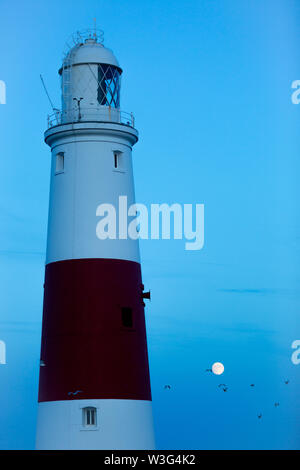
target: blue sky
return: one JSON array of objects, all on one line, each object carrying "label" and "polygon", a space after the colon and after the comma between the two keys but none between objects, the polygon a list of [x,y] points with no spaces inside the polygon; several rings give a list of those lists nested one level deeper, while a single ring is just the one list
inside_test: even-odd
[{"label": "blue sky", "polygon": [[[43,141],[47,113],[52,112],[38,77],[42,73],[53,101],[60,106],[60,95],[58,75],[65,43],[73,32],[92,26],[94,16],[105,34],[105,45],[113,49],[124,71],[121,100],[122,110],[134,112],[141,139],[134,149],[134,167],[137,203],[205,203],[205,247],[199,252],[184,251],[184,241],[141,241],[144,285],[152,291],[152,300],[146,309],[146,313],[157,447],[163,449],[300,448],[300,428],[299,367],[291,363],[291,343],[300,336],[299,250],[300,246],[299,199],[299,139],[300,108],[291,102],[291,82],[300,78],[300,55],[298,49],[300,6],[298,0],[192,0],[178,1],[138,0],[14,1],[0,0],[0,78],[7,84],[7,104],[0,106],[0,278],[1,291],[0,338],[7,343],[7,365],[0,365],[0,449],[30,449],[34,447],[42,301],[50,170],[50,153]],[[217,360],[224,363],[225,371],[221,381],[229,384],[228,394],[216,387],[221,380],[203,371]],[[166,383],[171,385],[171,391],[163,390]]]}]

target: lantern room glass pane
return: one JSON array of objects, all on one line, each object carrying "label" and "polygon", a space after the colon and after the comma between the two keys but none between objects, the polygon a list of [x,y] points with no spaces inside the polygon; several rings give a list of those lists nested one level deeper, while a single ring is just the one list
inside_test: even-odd
[{"label": "lantern room glass pane", "polygon": [[109,106],[116,108],[120,108],[120,74],[119,70],[115,67],[110,65],[102,64],[98,66],[98,94],[97,98],[100,105],[104,105]]}]

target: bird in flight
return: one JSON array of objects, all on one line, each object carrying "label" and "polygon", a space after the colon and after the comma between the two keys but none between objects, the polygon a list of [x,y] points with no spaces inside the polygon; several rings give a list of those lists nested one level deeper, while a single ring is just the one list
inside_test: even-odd
[{"label": "bird in flight", "polygon": [[262,418],[262,414],[260,414],[262,413],[258,414],[258,419],[261,419]]},{"label": "bird in flight", "polygon": [[68,392],[68,395],[73,395],[74,396],[78,394],[78,393],[82,393],[82,391],[78,390],[74,392]]},{"label": "bird in flight", "polygon": [[212,374],[212,369],[206,369],[205,372],[211,372]]},{"label": "bird in flight", "polygon": [[171,386],[170,385],[166,385],[165,384],[164,389],[169,390],[171,389]]},{"label": "bird in flight", "polygon": [[279,406],[279,402],[275,402],[274,406],[277,407]]},{"label": "bird in flight", "polygon": [[252,383],[251,385],[250,383],[250,387],[254,387],[256,385]]},{"label": "bird in flight", "polygon": [[229,387],[225,384],[219,384],[218,387],[223,389],[224,392],[227,392],[228,388]]},{"label": "bird in flight", "polygon": [[289,379],[288,379],[283,382],[286,384],[290,383],[289,382]]}]

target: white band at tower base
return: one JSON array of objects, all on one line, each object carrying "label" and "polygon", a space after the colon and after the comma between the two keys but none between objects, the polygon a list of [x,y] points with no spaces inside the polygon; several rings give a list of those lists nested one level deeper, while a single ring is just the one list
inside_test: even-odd
[{"label": "white band at tower base", "polygon": [[[155,448],[153,429],[152,406],[151,401],[135,400],[98,399],[100,400],[76,400],[45,402],[39,403],[38,409],[36,450],[79,450],[83,449],[94,450],[124,450],[128,449],[137,450],[151,450]],[[97,411],[97,420],[95,426],[84,426],[83,419],[83,411],[84,407],[95,407]]]}]

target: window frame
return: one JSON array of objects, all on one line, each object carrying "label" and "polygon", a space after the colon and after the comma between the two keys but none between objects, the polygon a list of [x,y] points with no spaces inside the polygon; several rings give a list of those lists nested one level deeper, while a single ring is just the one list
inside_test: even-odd
[{"label": "window frame", "polygon": [[120,150],[114,149],[116,150],[112,150],[113,154],[113,171],[116,172],[121,173],[125,173],[126,171],[124,165],[124,152]]},{"label": "window frame", "polygon": [[[91,429],[97,428],[97,408],[93,406],[86,406],[82,408],[82,426],[86,429]],[[90,420],[90,423],[86,422]]]},{"label": "window frame", "polygon": [[[55,175],[57,175],[65,172],[65,152],[61,151],[59,152],[57,152],[55,156]],[[59,162],[62,161],[62,165],[59,165]]]}]

